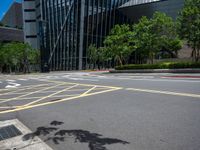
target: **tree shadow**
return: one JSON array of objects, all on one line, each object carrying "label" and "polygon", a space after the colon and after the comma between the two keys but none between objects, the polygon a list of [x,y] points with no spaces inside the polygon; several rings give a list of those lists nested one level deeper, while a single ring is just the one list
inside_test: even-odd
[{"label": "tree shadow", "polygon": [[56,131],[55,136],[60,136],[62,137],[66,135],[67,134],[69,136],[73,136],[75,138],[75,142],[86,143],[88,143],[88,146],[90,150],[107,150],[105,146],[106,145],[115,144],[119,143],[120,144],[129,144],[129,142],[123,141],[118,139],[110,138],[103,138],[101,134],[93,133],[90,132],[85,130],[61,130],[57,132]]},{"label": "tree shadow", "polygon": [[62,142],[64,142],[67,137],[74,137],[75,139],[74,143],[78,142],[83,143],[88,143],[88,148],[91,150],[108,150],[106,147],[106,145],[117,144],[129,144],[129,142],[114,138],[111,138],[103,137],[103,135],[97,133],[93,133],[89,131],[83,130],[66,130],[58,128],[52,127],[53,126],[59,126],[65,123],[58,121],[53,121],[50,123],[51,127],[38,127],[35,132],[24,135],[22,139],[25,141],[33,139],[37,136],[43,136],[47,138],[43,141],[51,141],[55,144],[59,144]]},{"label": "tree shadow", "polygon": [[24,141],[28,140],[33,139],[37,136],[46,136],[50,134],[52,132],[58,130],[58,128],[50,127],[38,127],[35,132],[27,134],[22,137],[23,141]]}]

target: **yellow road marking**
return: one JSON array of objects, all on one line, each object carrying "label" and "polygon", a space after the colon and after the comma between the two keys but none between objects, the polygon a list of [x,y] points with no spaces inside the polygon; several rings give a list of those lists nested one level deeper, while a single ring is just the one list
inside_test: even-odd
[{"label": "yellow road marking", "polygon": [[96,88],[96,86],[93,87],[82,94],[80,95],[83,96],[84,96],[88,94],[88,93]]},{"label": "yellow road marking", "polygon": [[178,96],[191,97],[196,98],[200,98],[200,95],[196,94],[186,93],[180,93],[176,92],[164,91],[155,90],[145,89],[129,88],[128,88],[125,90],[132,91],[145,92],[149,93],[162,94],[171,95]]},{"label": "yellow road marking", "polygon": [[93,86],[91,87],[95,86],[103,88],[122,88],[120,87],[107,86],[92,84],[83,84],[85,83],[81,84],[83,83],[69,82],[65,82],[61,81],[63,82],[59,81],[52,80],[42,79],[37,79],[40,81],[44,81],[54,83],[58,83],[62,84],[60,83],[73,84],[78,84],[82,86]]},{"label": "yellow road marking", "polygon": [[[24,95],[19,96],[5,100],[6,101],[1,101],[0,104],[3,103],[15,100],[19,98],[21,98],[29,95],[34,94],[38,92],[46,90],[57,87],[58,86],[59,86],[59,84],[57,85],[49,87],[42,89],[32,92],[29,93]],[[61,84],[60,83],[60,85],[61,85]]]},{"label": "yellow road marking", "polygon": [[[47,80],[39,80],[42,81],[53,83],[57,83],[57,85],[49,87],[44,89],[38,90],[34,92],[30,92],[30,93],[13,98],[5,100],[1,102],[0,103],[3,103],[8,101],[17,100],[18,98],[23,99],[28,99],[41,98],[37,100],[32,102],[25,105],[20,106],[2,107],[3,108],[15,108],[11,110],[6,110],[0,111],[0,115],[1,114],[18,111],[22,110],[29,109],[36,107],[48,105],[57,103],[71,100],[76,99],[83,97],[94,95],[117,90],[121,89],[123,89],[119,87],[105,86],[99,85],[85,84],[66,82],[55,81]],[[47,96],[43,97],[35,97],[25,98],[25,96],[26,96],[49,89],[59,86],[69,85],[70,84],[74,86],[68,87],[62,90]],[[92,87],[88,89],[85,88],[84,90],[88,90],[86,92],[78,94],[66,95],[55,95],[61,93],[61,92],[70,91],[70,89],[78,85],[86,87]],[[51,101],[43,103],[35,104],[36,103],[42,100],[47,98],[58,97],[66,97],[64,96],[69,96],[71,97],[61,99],[56,101]],[[106,90],[90,93],[93,89],[97,88],[97,90],[104,89]],[[73,89],[76,90],[82,90],[80,89]]]},{"label": "yellow road marking", "polygon": [[98,87],[97,85],[96,90],[108,89],[109,85],[108,87]]},{"label": "yellow road marking", "polygon": [[7,106],[4,107],[0,106],[0,109],[7,109],[14,108],[18,108],[15,106],[9,106],[5,107]]},{"label": "yellow road marking", "polygon": [[[63,94],[65,95],[59,95],[51,96],[51,98],[65,97],[74,96],[81,95],[79,94],[65,94],[67,95]],[[25,100],[36,99],[44,97],[42,96],[38,97],[26,97],[20,98],[20,102],[21,100]],[[0,101],[6,100],[8,99],[0,99]],[[17,100],[16,99],[16,101],[17,101]]]},{"label": "yellow road marking", "polygon": [[[88,88],[86,89],[77,89],[67,90],[72,92],[75,91],[84,91],[88,90]],[[90,88],[89,87],[89,89],[90,89]]]},{"label": "yellow road marking", "polygon": [[[39,85],[26,86],[20,87],[20,88],[16,90],[15,88],[14,92],[12,88],[12,91],[10,88],[9,90],[10,92],[0,94],[0,96],[3,95],[5,95],[16,92],[21,91],[32,88],[41,87],[39,86],[49,85],[47,84],[41,84]],[[2,89],[5,90],[7,89]]]},{"label": "yellow road marking", "polygon": [[40,101],[50,97],[58,94],[68,90],[69,89],[71,89],[79,85],[77,84],[75,85],[74,85],[70,87],[68,87],[60,91],[58,91],[55,93],[49,95],[41,98],[35,101],[31,102],[23,106],[23,107],[26,106],[25,107],[36,103]]},{"label": "yellow road marking", "polygon": [[113,89],[104,90],[106,91],[101,91],[93,93],[86,94],[84,95],[80,95],[73,97],[71,97],[63,99],[56,101],[43,103],[35,105],[31,105],[23,107],[20,107],[16,109],[11,110],[1,111],[0,114],[11,113],[9,112],[14,112],[27,109],[36,108],[34,107],[44,106],[52,104],[60,103],[61,102],[68,101],[80,98],[94,95],[108,92],[115,91],[123,88],[115,87],[111,88]]},{"label": "yellow road marking", "polygon": [[[54,93],[58,91],[59,90],[49,90],[45,91],[41,91],[37,93],[39,94],[52,93]],[[11,94],[26,94],[31,92],[29,91],[30,92],[26,91],[28,92],[22,92],[20,93],[16,92],[18,93],[15,92]],[[65,87],[66,87],[66,86],[65,85]],[[32,89],[31,88],[31,90],[32,90]]]}]

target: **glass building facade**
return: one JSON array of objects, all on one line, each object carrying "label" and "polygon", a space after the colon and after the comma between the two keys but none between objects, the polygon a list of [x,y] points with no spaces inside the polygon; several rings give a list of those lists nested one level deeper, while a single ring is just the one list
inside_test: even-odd
[{"label": "glass building facade", "polygon": [[39,34],[41,47],[42,57],[42,64],[45,65],[49,64],[50,70],[68,70],[87,69],[87,49],[90,44],[94,44],[98,47],[101,46],[103,41],[105,37],[110,31],[112,27],[116,24],[120,24],[125,23],[129,21],[127,17],[116,9],[128,0],[44,0],[36,5],[40,5],[40,14],[38,14]]},{"label": "glass building facade", "polygon": [[87,50],[90,45],[94,44],[98,47],[102,46],[103,41],[115,24],[119,24],[130,23],[135,22],[140,16],[145,15],[150,16],[153,12],[158,11],[172,11],[170,15],[174,17],[183,5],[183,0],[166,0],[164,1],[154,0],[89,0],[35,0],[36,12],[36,17],[38,28],[38,32],[37,36],[40,44],[41,53],[42,67],[49,65],[50,70],[68,70],[87,69],[89,65],[87,63]]}]

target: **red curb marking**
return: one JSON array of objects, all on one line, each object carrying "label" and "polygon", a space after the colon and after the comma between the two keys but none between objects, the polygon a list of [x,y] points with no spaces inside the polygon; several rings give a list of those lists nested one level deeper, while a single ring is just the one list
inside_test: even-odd
[{"label": "red curb marking", "polygon": [[164,76],[162,77],[160,78],[189,78],[200,79],[200,76]]}]

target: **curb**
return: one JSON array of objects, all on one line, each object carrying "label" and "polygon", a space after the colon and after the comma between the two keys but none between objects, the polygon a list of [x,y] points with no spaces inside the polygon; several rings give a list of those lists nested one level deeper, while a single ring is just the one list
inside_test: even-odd
[{"label": "curb", "polygon": [[111,70],[108,72],[113,73],[200,73],[200,69],[140,69],[136,70]]}]

